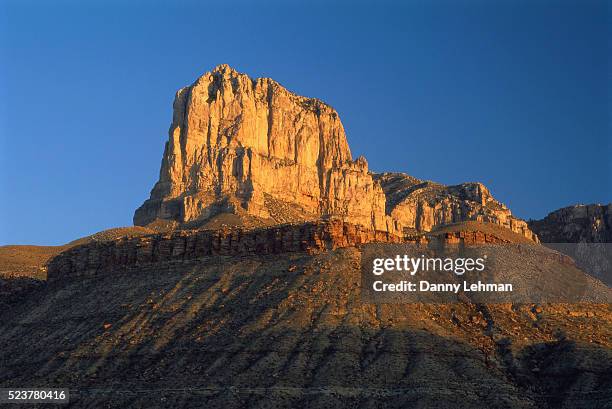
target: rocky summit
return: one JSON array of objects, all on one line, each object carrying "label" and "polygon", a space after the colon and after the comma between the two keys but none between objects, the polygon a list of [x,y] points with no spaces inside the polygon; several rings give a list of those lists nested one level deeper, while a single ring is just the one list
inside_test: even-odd
[{"label": "rocky summit", "polygon": [[160,178],[151,192],[151,197],[134,214],[135,225],[145,225],[159,218],[185,222],[207,219],[219,213],[243,211],[262,218],[274,218],[276,208],[289,203],[304,220],[337,215],[380,230],[396,230],[392,220],[385,215],[385,196],[381,187],[373,181],[364,157],[353,161],[342,124],[336,111],[321,101],[293,94],[273,80],[266,78],[252,79],[224,64],[199,78],[194,84],[178,91],[175,98],[173,119],[161,166]]},{"label": "rocky summit", "polygon": [[364,157],[353,160],[342,123],[338,114],[332,107],[317,99],[298,96],[270,78],[253,79],[225,65],[221,65],[196,80],[193,84],[178,91],[173,104],[173,118],[163,156],[159,179],[153,188],[149,199],[134,213],[134,225],[144,226],[164,220],[195,226],[219,214],[246,214],[273,223],[308,221],[320,219],[337,219],[396,234],[412,231],[429,231],[437,226],[469,220],[489,222],[504,226],[533,240],[537,239],[525,222],[514,217],[506,206],[496,201],[483,184],[471,183],[448,187],[437,183],[422,181],[403,174],[372,174]]}]

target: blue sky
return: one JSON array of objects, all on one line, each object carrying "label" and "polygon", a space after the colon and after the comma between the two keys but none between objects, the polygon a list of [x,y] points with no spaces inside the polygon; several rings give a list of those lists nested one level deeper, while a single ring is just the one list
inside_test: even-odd
[{"label": "blue sky", "polygon": [[365,155],[373,171],[398,171],[448,184],[480,180],[521,218],[538,218],[557,208],[575,203],[608,202],[612,199],[610,96],[610,14],[605,1],[429,1],[381,2],[232,2],[233,7],[220,6],[224,2],[54,2],[54,6],[32,1],[1,1],[0,11],[0,243],[60,244],[106,228],[131,224],[133,211],[146,199],[158,175],[162,152],[171,118],[171,104],[175,91],[222,62],[250,75],[272,77],[291,90],[306,96],[317,97],[334,106],[341,115],[354,156]]}]

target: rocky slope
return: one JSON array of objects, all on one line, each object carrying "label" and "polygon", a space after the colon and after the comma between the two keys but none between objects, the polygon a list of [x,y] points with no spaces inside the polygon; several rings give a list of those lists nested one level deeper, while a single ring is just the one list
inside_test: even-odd
[{"label": "rocky slope", "polygon": [[543,219],[529,221],[529,226],[540,238],[543,242],[552,243],[578,243],[582,242],[591,243],[612,243],[612,203],[605,205],[598,204],[584,205],[576,205],[563,208],[552,212]]},{"label": "rocky slope", "polygon": [[[347,242],[372,233],[369,229],[351,228],[335,223],[336,228],[318,230],[319,223],[310,226],[316,234],[305,236],[348,245],[324,251],[282,251],[260,254],[245,252],[233,254],[230,246],[221,254],[189,259],[184,245],[151,247],[175,262],[131,264],[100,274],[64,277],[47,283],[10,308],[0,310],[0,386],[71,387],[71,407],[287,407],[325,408],[329,407],[480,408],[602,408],[612,402],[612,313],[608,304],[486,305],[466,301],[449,304],[366,304],[360,299],[360,271],[361,247]],[[68,251],[83,262],[97,264],[90,249],[105,247],[104,242],[91,242]],[[114,240],[121,248],[138,248],[127,243],[141,243],[145,236]],[[186,232],[175,232],[167,242],[180,243]],[[301,243],[303,239],[284,241],[273,234],[271,243]],[[446,227],[443,235],[457,232]],[[460,225],[458,231],[470,230]]]},{"label": "rocky slope", "polygon": [[524,222],[513,217],[505,206],[494,200],[483,185],[474,183],[451,187],[420,181],[405,175],[397,174],[371,175],[364,157],[353,160],[339,115],[333,108],[319,100],[295,95],[270,78],[252,79],[224,64],[197,79],[195,83],[178,91],[175,97],[173,119],[163,157],[159,179],[151,192],[151,196],[134,214],[134,224],[144,226],[161,219],[196,226],[221,213],[245,213],[263,220],[262,224],[294,222],[333,218],[396,234],[403,234],[404,228],[427,232],[437,225],[468,220],[486,221],[499,224],[532,239],[536,239]]}]

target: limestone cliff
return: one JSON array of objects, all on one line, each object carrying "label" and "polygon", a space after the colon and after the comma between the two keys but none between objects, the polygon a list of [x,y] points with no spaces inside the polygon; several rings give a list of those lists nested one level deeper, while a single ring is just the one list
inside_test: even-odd
[{"label": "limestone cliff", "polygon": [[505,227],[534,241],[538,241],[538,237],[530,230],[526,222],[513,216],[510,210],[503,204],[494,199],[487,188],[482,183],[465,183],[453,186],[447,186],[429,181],[425,181],[400,173],[383,173],[375,176],[375,180],[379,182],[384,190],[387,198],[386,211],[394,220],[398,220],[406,231],[413,230],[419,232],[430,231],[439,226],[465,221],[475,221],[492,223]]},{"label": "limestone cliff", "polygon": [[163,157],[159,179],[151,192],[151,196],[135,213],[134,224],[143,226],[160,219],[174,221],[191,226],[221,213],[246,214],[278,223],[335,218],[377,230],[399,233],[410,230],[429,231],[438,226],[450,223],[471,220],[496,223],[532,239],[538,240],[524,221],[514,218],[508,208],[494,200],[483,184],[474,183],[448,187],[430,182],[424,182],[403,174],[372,175],[363,156],[353,161],[342,123],[336,111],[319,100],[295,95],[269,78],[252,79],[224,64],[201,76],[192,86],[179,90],[175,97],[173,119]]},{"label": "limestone cliff", "polygon": [[530,221],[529,225],[532,230],[536,232],[543,242],[552,243],[577,243],[581,242],[594,243],[612,243],[612,203],[605,205],[597,204],[569,206],[552,212],[543,219]]},{"label": "limestone cliff", "polygon": [[224,64],[201,76],[192,86],[179,90],[175,97],[173,119],[164,153],[159,180],[151,192],[151,197],[134,214],[135,225],[145,225],[158,218],[186,222],[206,219],[218,213],[243,211],[264,218],[274,218],[276,209],[288,203],[306,219],[335,217],[381,230],[395,230],[390,218],[385,216],[385,196],[380,185],[373,181],[364,157],[353,161],[342,124],[336,111],[321,101],[293,94],[269,78],[252,79]]}]

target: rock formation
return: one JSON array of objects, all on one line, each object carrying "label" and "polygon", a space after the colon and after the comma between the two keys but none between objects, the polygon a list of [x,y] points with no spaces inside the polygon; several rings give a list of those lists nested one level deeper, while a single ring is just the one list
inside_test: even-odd
[{"label": "rock formation", "polygon": [[543,242],[550,243],[577,243],[581,242],[592,243],[612,243],[612,203],[605,205],[597,204],[569,206],[549,213],[544,219],[530,221],[529,226],[540,238]]},{"label": "rock formation", "polygon": [[538,238],[529,228],[526,222],[513,216],[510,210],[503,204],[494,199],[487,188],[482,183],[465,183],[453,186],[447,186],[429,181],[425,181],[400,173],[385,173],[375,176],[375,180],[380,183],[386,195],[386,211],[393,219],[401,222],[405,229],[411,229],[419,232],[430,231],[438,226],[465,221],[477,221],[498,224],[537,242]]},{"label": "rock formation", "polygon": [[270,218],[274,207],[283,202],[301,210],[304,220],[324,217],[337,217],[382,230],[394,230],[390,218],[385,216],[385,196],[379,185],[373,182],[364,157],[353,161],[340,118],[335,110],[319,100],[297,96],[269,78],[252,79],[223,64],[199,78],[193,85],[178,91],[174,103],[174,111],[169,140],[166,145],[159,180],[151,192],[151,197],[134,214],[135,225],[145,225],[158,218],[186,222],[206,219],[218,213],[244,211],[263,218]]},{"label": "rock formation", "polygon": [[605,205],[597,204],[569,206],[549,213],[543,220],[529,220],[529,227],[534,230],[545,244],[572,257],[580,268],[612,287],[612,243],[612,203]]},{"label": "rock formation", "polygon": [[115,272],[136,271],[153,266],[157,268],[168,263],[177,264],[178,269],[182,269],[180,263],[193,263],[210,256],[261,256],[288,253],[313,253],[340,248],[360,246],[369,243],[425,243],[435,240],[450,244],[493,244],[530,242],[522,236],[512,233],[508,234],[501,228],[484,225],[450,226],[449,231],[442,231],[438,234],[401,237],[387,232],[378,231],[336,220],[324,222],[310,222],[301,224],[285,225],[254,229],[192,230],[142,236],[123,237],[112,240],[102,241],[91,240],[81,245],[68,249],[52,259],[49,263],[47,281],[53,282],[90,276],[104,275]]},{"label": "rock formation", "polygon": [[524,222],[513,217],[509,209],[493,199],[483,184],[473,183],[450,187],[418,180],[402,174],[373,175],[368,170],[367,161],[362,156],[353,161],[342,123],[336,110],[319,100],[295,95],[270,78],[252,79],[224,64],[201,76],[192,86],[179,90],[175,97],[173,119],[163,157],[159,179],[151,192],[151,196],[134,214],[134,224],[144,226],[159,220],[169,220],[193,226],[221,213],[247,214],[279,223],[323,219],[337,219],[379,230],[402,234],[405,228],[426,231],[443,224],[467,220],[484,221],[499,224],[532,239],[537,239]]},{"label": "rock formation", "polygon": [[[525,281],[536,277],[564,291],[577,283],[592,283],[594,292],[610,299],[611,290],[578,270],[572,259],[530,241],[538,238],[480,183],[446,186],[400,174],[371,174],[363,157],[353,162],[338,115],[321,101],[295,96],[270,79],[253,80],[222,65],[176,95],[174,117],[158,180],[149,199],[136,211],[134,222],[147,228],[115,228],[69,243],[49,262],[47,282],[22,277],[0,278],[0,387],[15,389],[28,385],[70,389],[70,407],[399,407],[486,407],[531,408],[608,407],[612,393],[612,315],[608,303],[482,303],[464,295],[453,303],[371,304],[363,300],[362,264],[366,247],[411,242],[469,245],[500,244],[492,254],[505,255]],[[532,225],[546,237],[565,237],[569,240],[610,237],[610,205],[558,213]],[[59,249],[28,249],[4,247],[0,260],[12,271],[46,260]],[[551,269],[542,268],[542,259],[554,262]],[[506,243],[518,244],[519,253]],[[294,219],[300,223],[278,225]]]}]

